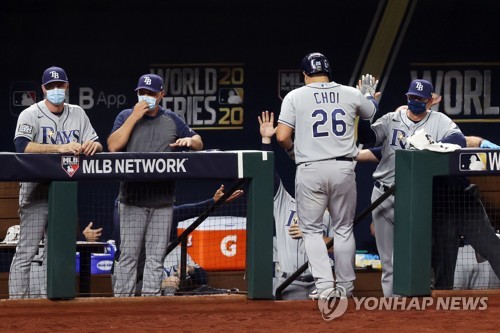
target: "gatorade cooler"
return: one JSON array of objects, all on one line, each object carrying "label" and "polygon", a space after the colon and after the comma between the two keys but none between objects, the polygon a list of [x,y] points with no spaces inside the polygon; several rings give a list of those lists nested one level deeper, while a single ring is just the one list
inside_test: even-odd
[{"label": "gatorade cooler", "polygon": [[[231,270],[244,270],[246,262],[246,218],[242,217],[226,216],[210,216],[199,226],[192,232],[188,238],[188,253],[196,263],[206,270],[212,271]],[[197,219],[193,218],[178,223],[178,236]]]}]

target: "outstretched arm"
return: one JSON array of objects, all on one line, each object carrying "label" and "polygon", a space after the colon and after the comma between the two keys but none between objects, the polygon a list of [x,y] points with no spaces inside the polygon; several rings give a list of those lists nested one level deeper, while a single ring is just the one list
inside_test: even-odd
[{"label": "outstretched arm", "polygon": [[[271,140],[273,136],[274,136],[276,132],[276,128],[274,126],[274,113],[267,111],[263,111],[259,117],[258,115],[258,119],[260,126],[260,132],[262,139],[262,151],[272,151]],[[274,195],[278,191],[281,180],[278,174],[275,169],[274,174]]]},{"label": "outstretched arm", "polygon": [[476,147],[485,148],[496,149],[500,149],[500,146],[487,140],[477,136],[466,136],[467,146],[468,147]]}]

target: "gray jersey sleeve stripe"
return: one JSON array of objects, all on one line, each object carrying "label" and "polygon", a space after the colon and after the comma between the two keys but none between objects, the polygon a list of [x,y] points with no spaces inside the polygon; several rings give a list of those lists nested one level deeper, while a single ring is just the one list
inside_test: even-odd
[{"label": "gray jersey sleeve stripe", "polygon": [[283,120],[279,119],[278,122],[279,123],[285,124],[286,125],[294,129],[295,129],[295,126]]}]

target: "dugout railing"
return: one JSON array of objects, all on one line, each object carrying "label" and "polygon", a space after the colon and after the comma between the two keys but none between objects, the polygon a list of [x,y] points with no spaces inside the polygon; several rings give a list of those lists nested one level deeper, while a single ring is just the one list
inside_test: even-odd
[{"label": "dugout railing", "polygon": [[[401,150],[396,150],[396,178],[397,190],[395,194],[394,262],[394,283],[393,290],[395,294],[407,296],[423,296],[431,294],[431,258],[433,187],[433,178],[437,176],[500,176],[500,151],[488,149],[463,149],[448,153],[440,153],[427,151]],[[470,167],[472,156],[483,162],[483,168],[474,168]]]},{"label": "dugout railing", "polygon": [[247,297],[251,299],[272,299],[272,284],[273,182],[274,156],[273,152],[249,151],[233,151],[229,152],[148,153],[100,153],[93,156],[72,156],[56,154],[26,154],[4,153],[0,154],[0,181],[24,181],[51,182],[49,189],[48,239],[53,240],[48,242],[47,255],[47,298],[52,299],[68,299],[76,297],[74,268],[75,270],[76,235],[75,231],[78,219],[77,196],[77,184],[79,180],[115,180],[154,181],[184,179],[248,179],[247,206],[247,225],[246,229],[247,245],[246,270],[245,274],[248,292]]},{"label": "dugout railing", "polygon": [[[360,221],[390,195],[395,195],[394,262],[394,282],[393,290],[395,294],[405,296],[425,296],[431,294],[432,278],[431,264],[432,248],[432,235],[433,179],[437,176],[500,176],[500,151],[481,149],[464,149],[449,153],[440,153],[428,151],[406,150],[396,150],[396,176],[397,192],[395,184],[379,198],[354,218],[354,224]],[[282,292],[301,274],[308,268],[308,261],[276,288],[276,298],[281,299]],[[469,167],[472,155],[484,163],[484,168],[473,170]],[[329,249],[333,244],[333,240],[326,244]]]}]

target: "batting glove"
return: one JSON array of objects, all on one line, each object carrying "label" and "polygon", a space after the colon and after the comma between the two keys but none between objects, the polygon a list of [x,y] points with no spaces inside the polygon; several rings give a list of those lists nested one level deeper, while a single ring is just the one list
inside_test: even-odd
[{"label": "batting glove", "polygon": [[500,149],[500,146],[491,142],[488,140],[483,139],[481,142],[480,147],[481,148],[499,149]]},{"label": "batting glove", "polygon": [[375,77],[370,74],[365,74],[367,75],[362,75],[361,80],[359,80],[359,84],[357,86],[358,90],[365,96],[369,96],[374,97],[375,95],[376,88],[378,84],[379,81],[375,79]]}]

